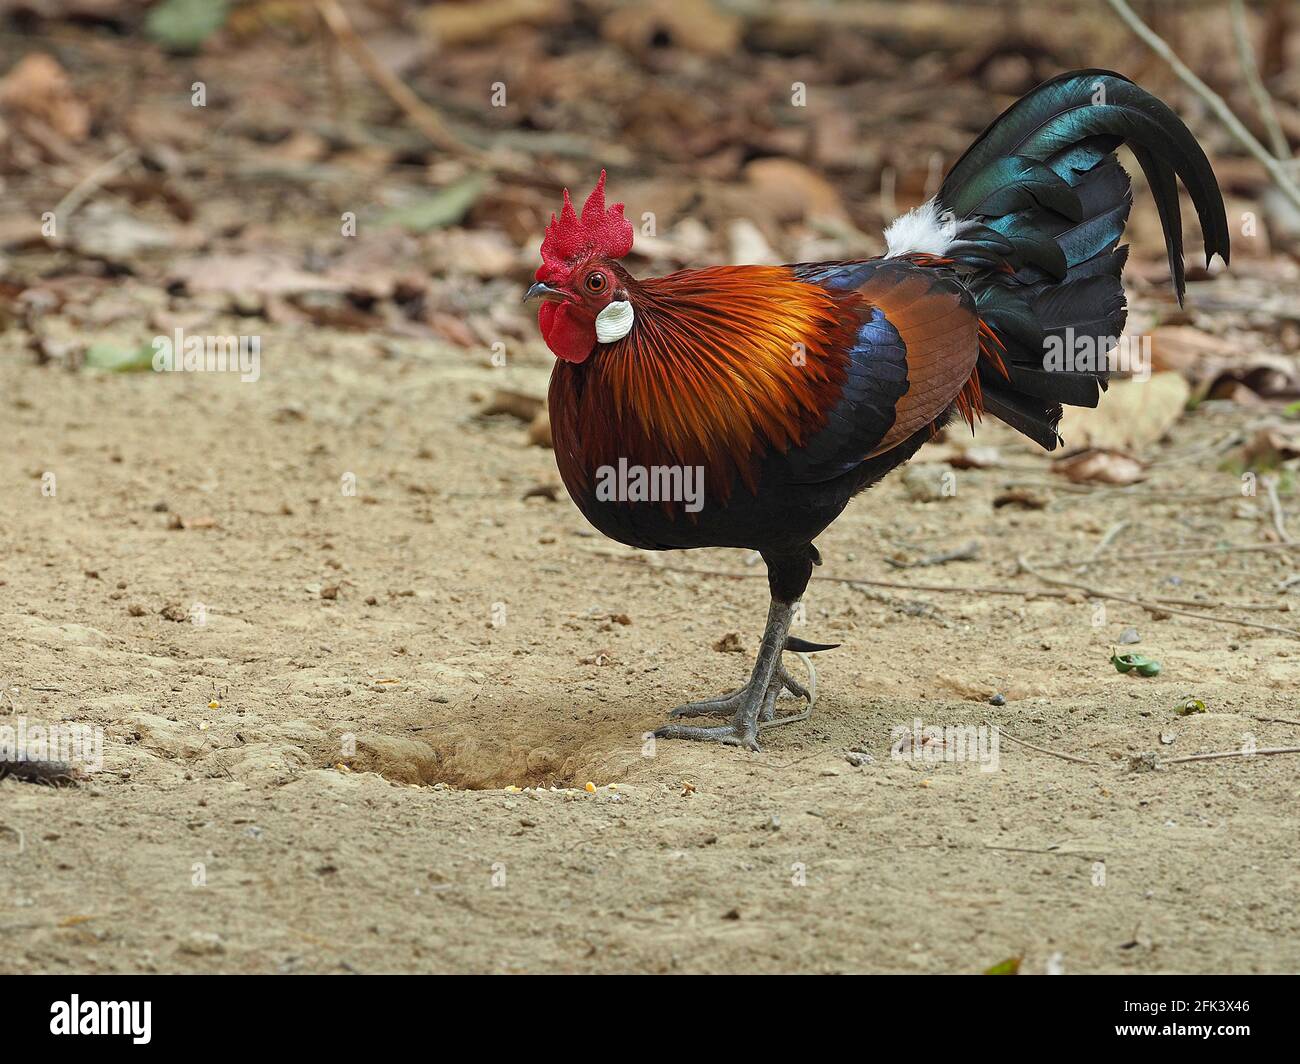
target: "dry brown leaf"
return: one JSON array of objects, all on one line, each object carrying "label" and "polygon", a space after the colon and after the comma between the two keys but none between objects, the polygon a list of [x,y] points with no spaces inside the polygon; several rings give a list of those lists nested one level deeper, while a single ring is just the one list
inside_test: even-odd
[{"label": "dry brown leaf", "polygon": [[728,228],[731,262],[736,264],[753,265],[774,265],[783,261],[783,257],[773,250],[760,229],[746,218],[736,218]]},{"label": "dry brown leaf", "polygon": [[1259,470],[1273,469],[1284,463],[1300,456],[1300,425],[1281,424],[1261,428],[1235,453],[1243,468]]},{"label": "dry brown leaf", "polygon": [[1001,464],[1001,454],[996,447],[977,446],[959,447],[947,460],[949,465],[956,469],[982,469],[995,468]]},{"label": "dry brown leaf", "polygon": [[553,448],[553,442],[548,410],[543,406],[538,412],[530,424],[528,431],[528,440],[531,445],[549,448]]},{"label": "dry brown leaf", "polygon": [[295,266],[289,256],[273,252],[249,252],[233,254],[221,254],[189,258],[176,263],[171,272],[171,281],[182,283],[190,293],[205,292],[241,293],[248,292],[266,295],[287,295],[313,291],[342,291],[350,286],[345,280],[308,272]]},{"label": "dry brown leaf", "polygon": [[652,2],[621,7],[610,14],[602,23],[601,31],[604,38],[632,51],[645,51],[666,39],[671,44],[702,55],[722,57],[732,55],[740,44],[742,25],[738,16],[722,10],[709,0],[694,0],[690,3],[683,3],[679,0],[650,0]]},{"label": "dry brown leaf", "polygon": [[66,72],[54,58],[43,53],[30,53],[21,59],[0,82],[0,108],[15,118],[29,117],[40,121],[68,140],[74,142],[84,141],[90,130],[90,112],[88,107],[76,94]]},{"label": "dry brown leaf", "polygon": [[563,0],[476,0],[476,3],[439,3],[432,5],[416,17],[421,29],[445,49],[453,46],[491,41],[510,28],[521,25],[540,25],[551,22],[564,22],[571,17],[568,3]]},{"label": "dry brown leaf", "polygon": [[436,335],[445,340],[465,348],[472,348],[479,345],[479,338],[460,317],[440,311],[431,311],[426,314],[427,323]]},{"label": "dry brown leaf", "polygon": [[1193,382],[1199,381],[1217,370],[1227,356],[1227,345],[1223,339],[1188,325],[1161,325],[1150,333],[1152,372],[1176,372]]},{"label": "dry brown leaf", "polygon": [[[484,278],[492,278],[508,275],[515,267],[518,254],[517,248],[500,232],[492,230],[471,230],[457,228],[439,231],[429,234],[426,240],[426,248],[433,262],[445,265],[445,272],[449,274],[466,274]],[[535,258],[535,249],[531,249]]]},{"label": "dry brown leaf", "polygon": [[802,220],[817,217],[822,218],[845,219],[845,211],[839,194],[832,184],[802,163],[793,159],[771,157],[753,160],[743,170],[749,186],[745,197],[752,197],[767,206],[771,216],[780,221]]},{"label": "dry brown leaf", "polygon": [[81,254],[114,262],[129,262],[139,256],[158,251],[174,250],[182,242],[194,247],[194,238],[173,226],[158,224],[112,203],[92,203],[68,222],[65,238],[67,243]]},{"label": "dry brown leaf", "polygon": [[1257,352],[1250,354],[1232,366],[1220,366],[1214,375],[1204,382],[1204,395],[1208,398],[1233,398],[1243,386],[1259,398],[1289,398],[1300,395],[1300,376],[1293,361],[1283,356]]},{"label": "dry brown leaf", "polygon": [[1048,505],[1048,499],[1042,495],[1028,488],[1013,488],[1002,492],[993,499],[992,505],[997,509],[1009,506],[1030,510],[1042,510]]},{"label": "dry brown leaf", "polygon": [[497,389],[479,413],[485,415],[508,414],[522,421],[531,423],[541,411],[545,409],[545,401],[538,397],[507,389]]},{"label": "dry brown leaf", "polygon": [[1068,456],[1053,463],[1051,470],[1075,483],[1102,483],[1118,485],[1127,485],[1139,482],[1145,478],[1145,467],[1140,461],[1128,455],[1114,451],[1092,449]]},{"label": "dry brown leaf", "polygon": [[1113,382],[1097,408],[1066,407],[1060,426],[1060,433],[1066,444],[1073,448],[1096,448],[1134,454],[1158,440],[1179,420],[1191,394],[1191,388],[1179,373],[1154,373],[1146,381],[1130,380]]}]

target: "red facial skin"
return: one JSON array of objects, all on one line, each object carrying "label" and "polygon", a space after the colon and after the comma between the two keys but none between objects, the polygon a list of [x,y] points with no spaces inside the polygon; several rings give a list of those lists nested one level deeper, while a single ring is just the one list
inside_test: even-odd
[{"label": "red facial skin", "polygon": [[582,363],[592,354],[597,342],[594,319],[615,299],[627,299],[626,287],[620,274],[612,264],[602,260],[593,260],[582,264],[562,275],[545,267],[537,271],[536,278],[561,293],[563,298],[544,302],[538,310],[539,328],[548,347],[559,358],[572,363]]}]

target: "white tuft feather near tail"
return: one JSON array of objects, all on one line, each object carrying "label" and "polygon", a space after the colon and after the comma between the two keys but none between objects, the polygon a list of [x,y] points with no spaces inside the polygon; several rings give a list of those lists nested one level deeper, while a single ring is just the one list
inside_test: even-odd
[{"label": "white tuft feather near tail", "polygon": [[887,248],[886,257],[895,257],[907,254],[920,253],[943,256],[949,247],[957,238],[959,225],[956,217],[935,198],[894,219],[884,232]]}]

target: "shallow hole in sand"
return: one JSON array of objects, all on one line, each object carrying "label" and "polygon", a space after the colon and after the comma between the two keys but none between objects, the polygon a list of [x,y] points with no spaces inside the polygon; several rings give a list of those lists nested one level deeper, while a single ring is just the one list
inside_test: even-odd
[{"label": "shallow hole in sand", "polygon": [[461,789],[492,789],[508,787],[584,787],[588,781],[600,786],[623,780],[642,758],[639,743],[623,735],[617,740],[581,733],[563,742],[556,736],[533,743],[520,739],[499,739],[461,733],[412,737],[371,734],[355,737],[355,754],[341,759],[352,771],[371,771],[397,782],[430,785],[442,783]]}]

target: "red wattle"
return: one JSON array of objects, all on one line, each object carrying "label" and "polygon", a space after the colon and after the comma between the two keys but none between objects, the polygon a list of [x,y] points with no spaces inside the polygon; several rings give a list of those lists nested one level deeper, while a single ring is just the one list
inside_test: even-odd
[{"label": "red wattle", "polygon": [[594,320],[576,315],[571,305],[566,303],[545,302],[539,309],[538,318],[540,330],[548,347],[557,357],[573,363],[581,363],[589,357],[596,343]]}]

